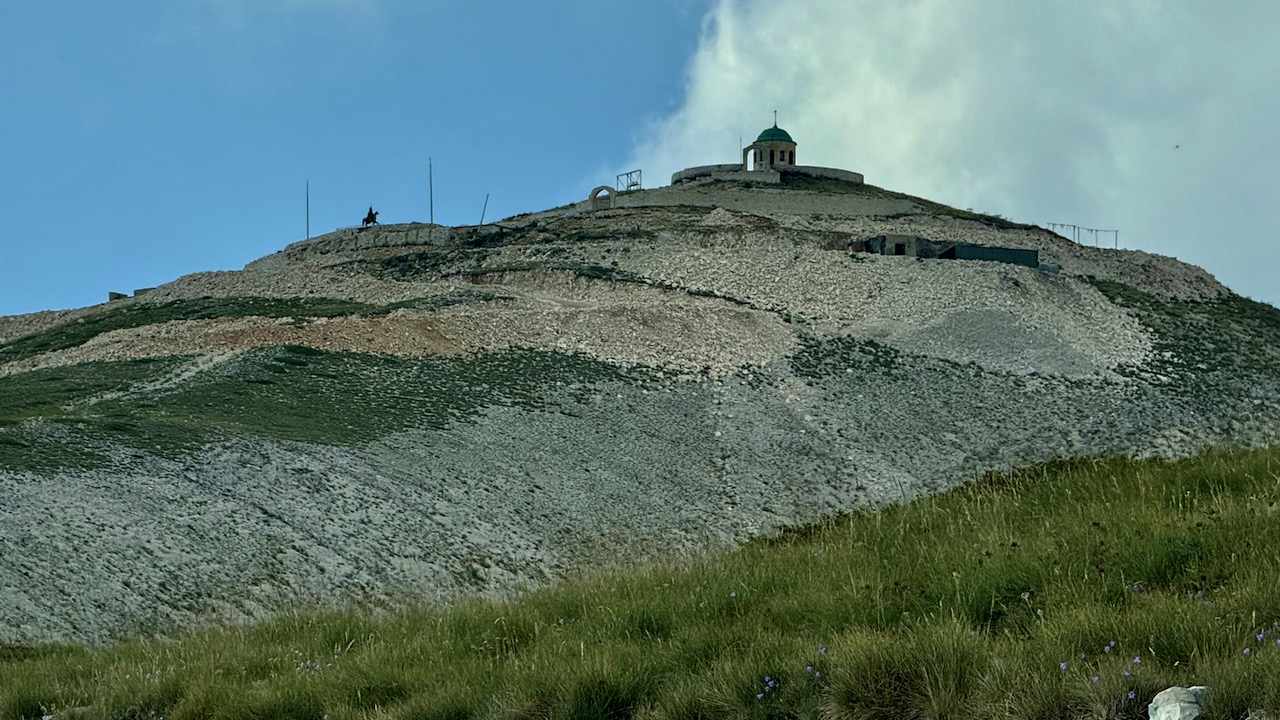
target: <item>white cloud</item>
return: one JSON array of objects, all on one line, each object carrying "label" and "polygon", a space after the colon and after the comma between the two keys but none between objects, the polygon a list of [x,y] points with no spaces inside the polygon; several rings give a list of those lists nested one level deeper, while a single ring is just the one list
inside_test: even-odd
[{"label": "white cloud", "polygon": [[867,0],[721,0],[707,18],[699,49],[689,66],[685,103],[678,111],[647,129],[629,165],[644,167],[646,178],[666,178],[680,167],[737,160],[738,138],[749,144],[779,109],[779,123],[797,139],[799,162],[858,170],[871,183],[1030,222],[1058,221],[1121,229],[1121,244],[1175,255],[1207,267],[1239,291],[1277,303],[1280,293],[1256,260],[1280,266],[1280,250],[1261,239],[1274,234],[1261,218],[1262,208],[1280,184],[1280,155],[1271,130],[1280,107],[1280,54],[1267,34],[1280,23],[1280,4],[1241,1],[1229,13],[1213,5],[1147,0],[1119,3],[1088,0],[906,0],[890,3]]}]

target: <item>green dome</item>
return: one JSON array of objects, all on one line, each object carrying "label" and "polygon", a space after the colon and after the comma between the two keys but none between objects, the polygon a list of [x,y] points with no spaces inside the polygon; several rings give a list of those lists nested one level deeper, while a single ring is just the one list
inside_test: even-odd
[{"label": "green dome", "polygon": [[767,129],[760,134],[755,142],[763,142],[778,141],[791,143],[795,144],[788,132],[776,126]]}]

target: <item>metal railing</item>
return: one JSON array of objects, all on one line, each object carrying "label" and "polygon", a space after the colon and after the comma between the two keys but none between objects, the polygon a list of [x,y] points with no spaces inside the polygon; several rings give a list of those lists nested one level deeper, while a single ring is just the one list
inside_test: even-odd
[{"label": "metal railing", "polygon": [[1082,234],[1091,234],[1094,246],[1099,248],[1099,235],[1111,234],[1113,238],[1113,247],[1118,250],[1118,229],[1105,229],[1087,228],[1072,224],[1050,222],[1045,224],[1046,228],[1056,232],[1060,229],[1065,230],[1059,234],[1072,240],[1078,244],[1082,244],[1081,239]]}]

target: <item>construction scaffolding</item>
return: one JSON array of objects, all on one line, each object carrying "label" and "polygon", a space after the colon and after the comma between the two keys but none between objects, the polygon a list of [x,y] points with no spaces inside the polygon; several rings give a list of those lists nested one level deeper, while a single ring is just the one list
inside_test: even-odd
[{"label": "construction scaffolding", "polygon": [[637,169],[629,172],[617,175],[616,189],[620,192],[638,190],[642,189],[641,169]]}]

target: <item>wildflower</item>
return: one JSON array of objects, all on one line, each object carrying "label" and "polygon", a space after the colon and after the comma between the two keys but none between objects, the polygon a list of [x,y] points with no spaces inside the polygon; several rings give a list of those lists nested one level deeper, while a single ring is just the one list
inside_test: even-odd
[{"label": "wildflower", "polygon": [[1259,641],[1263,640],[1264,638],[1265,633],[1264,632],[1260,632],[1256,635],[1256,639]]},{"label": "wildflower", "polygon": [[1112,645],[1107,645],[1109,646],[1104,647],[1104,652],[1109,654],[1112,650]]},{"label": "wildflower", "polygon": [[1133,661],[1133,664],[1141,664],[1141,658],[1136,656]]},{"label": "wildflower", "polygon": [[1132,675],[1131,674],[1129,670],[1124,670],[1123,672],[1122,670],[1122,675],[1127,677],[1128,676]]},{"label": "wildflower", "polygon": [[1060,670],[1064,670],[1063,671],[1067,670],[1068,666],[1069,665],[1065,662],[1061,662],[1060,665]]},{"label": "wildflower", "polygon": [[1116,640],[1111,640],[1108,645],[1110,647],[1114,647],[1118,644]]},{"label": "wildflower", "polygon": [[737,591],[732,591],[729,596],[732,598],[736,598],[737,593],[735,592]]},{"label": "wildflower", "polygon": [[1136,694],[1135,691],[1129,691],[1128,694],[1128,699],[1134,699]]},{"label": "wildflower", "polygon": [[806,672],[810,673],[814,673],[814,669],[811,665],[806,667]]},{"label": "wildflower", "polygon": [[1250,648],[1244,648],[1243,653],[1245,655],[1249,655],[1251,651]]},{"label": "wildflower", "polygon": [[1093,676],[1090,680],[1094,683],[1098,683],[1099,681],[1099,677],[1097,676]]},{"label": "wildflower", "polygon": [[823,674],[819,671],[815,671],[814,675],[816,679],[817,678],[820,678],[822,675]]},{"label": "wildflower", "polygon": [[826,654],[827,650],[828,649],[824,646],[820,646],[819,649],[819,653],[822,654]]},{"label": "wildflower", "polygon": [[765,678],[765,682],[767,685],[771,685],[772,681],[771,677],[767,676]]},{"label": "wildflower", "polygon": [[764,696],[763,693],[758,693],[757,695],[757,699],[759,700],[763,699]]}]

